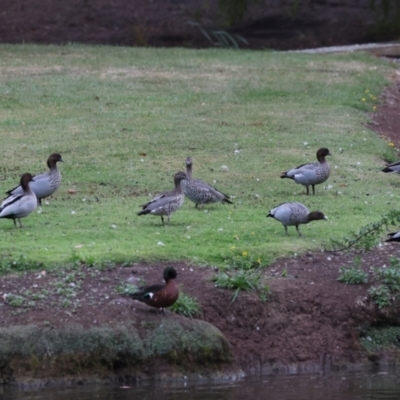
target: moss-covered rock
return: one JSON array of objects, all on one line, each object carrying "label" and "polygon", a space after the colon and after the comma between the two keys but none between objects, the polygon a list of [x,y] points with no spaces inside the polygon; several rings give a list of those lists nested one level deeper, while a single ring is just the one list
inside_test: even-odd
[{"label": "moss-covered rock", "polygon": [[115,379],[123,372],[123,379],[134,379],[139,375],[143,378],[143,370],[153,376],[168,371],[174,373],[176,368],[184,367],[186,372],[196,372],[205,367],[215,370],[232,359],[232,351],[229,343],[218,329],[205,321],[170,318],[163,318],[158,322],[147,323],[144,329],[126,325],[118,327],[93,327],[86,329],[78,326],[61,329],[40,328],[33,326],[20,326],[0,329],[0,383],[7,383],[15,380],[20,382],[29,380],[66,378],[77,379]]}]

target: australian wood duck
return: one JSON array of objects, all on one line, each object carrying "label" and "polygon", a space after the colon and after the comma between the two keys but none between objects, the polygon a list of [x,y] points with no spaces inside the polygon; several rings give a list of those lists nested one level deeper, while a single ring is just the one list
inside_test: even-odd
[{"label": "australian wood duck", "polygon": [[389,233],[388,235],[388,239],[384,241],[386,242],[400,242],[400,231],[396,231],[398,232]]},{"label": "australian wood duck", "polygon": [[270,210],[267,217],[272,217],[281,222],[285,229],[286,234],[288,235],[287,226],[295,226],[299,236],[302,236],[299,227],[300,224],[307,224],[312,221],[317,220],[327,220],[327,218],[322,212],[318,211],[309,212],[308,208],[304,205],[298,202],[287,202],[289,203],[284,203]]},{"label": "australian wood duck", "polygon": [[37,204],[37,200],[36,196],[32,191],[29,185],[33,178],[30,173],[24,173],[21,177],[20,181],[20,185],[22,189],[22,193],[18,194],[14,194],[9,196],[4,200],[0,206],[0,218],[4,218],[13,219],[15,227],[17,227],[16,220],[17,218],[19,222],[20,228],[22,228],[22,224],[20,219],[29,215],[36,208]]},{"label": "australian wood duck", "polygon": [[172,267],[168,267],[164,269],[163,276],[165,283],[164,285],[160,284],[156,284],[149,286],[140,288],[138,292],[132,294],[131,297],[152,307],[158,308],[164,311],[164,308],[171,306],[175,303],[179,296],[179,288],[175,281],[177,274],[176,270]]},{"label": "australian wood duck", "polygon": [[286,178],[293,179],[295,182],[306,186],[306,192],[309,196],[309,186],[312,186],[313,194],[315,194],[315,185],[320,184],[326,181],[329,177],[330,173],[330,169],[329,165],[326,161],[325,157],[331,154],[327,148],[320,148],[317,152],[318,163],[310,163],[301,165],[286,172],[282,173],[281,178]]},{"label": "australian wood duck", "polygon": [[160,194],[155,197],[149,202],[141,206],[142,210],[136,215],[144,215],[148,214],[157,215],[161,216],[162,224],[164,227],[164,220],[163,216],[166,215],[168,218],[168,223],[170,220],[170,215],[177,210],[183,205],[184,201],[184,196],[181,185],[181,181],[186,178],[186,174],[183,172],[177,172],[174,177],[174,182],[175,186],[174,189],[168,192],[164,192]]},{"label": "australian wood duck", "polygon": [[[61,175],[59,170],[57,167],[57,162],[63,162],[62,156],[58,153],[52,153],[47,160],[47,164],[49,171],[33,176],[33,180],[29,184],[31,189],[36,196],[38,200],[40,207],[41,205],[41,200],[46,197],[50,196],[57,190],[61,183]],[[6,192],[9,196],[10,195],[22,194],[24,192],[20,184],[14,188]]]},{"label": "australian wood duck", "polygon": [[199,204],[206,204],[210,203],[223,202],[227,203],[232,204],[229,197],[204,181],[192,178],[192,167],[193,163],[191,157],[186,158],[186,171],[187,179],[182,181],[182,186],[183,192],[187,198],[196,204],[196,209]]},{"label": "australian wood duck", "polygon": [[393,172],[396,173],[400,173],[400,161],[397,161],[387,165],[386,166],[383,170],[382,168],[382,172],[389,173]]}]

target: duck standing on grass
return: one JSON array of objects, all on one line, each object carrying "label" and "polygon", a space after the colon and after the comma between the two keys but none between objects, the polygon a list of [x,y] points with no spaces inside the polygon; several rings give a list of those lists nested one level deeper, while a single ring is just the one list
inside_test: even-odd
[{"label": "duck standing on grass", "polygon": [[315,196],[315,185],[320,184],[326,181],[329,177],[330,173],[330,169],[329,165],[326,161],[325,156],[332,156],[327,148],[320,148],[317,152],[318,163],[310,163],[301,165],[286,172],[282,173],[281,178],[286,178],[293,179],[295,182],[306,186],[306,194],[309,195],[309,186],[312,186],[313,193]]},{"label": "duck standing on grass", "polygon": [[[52,153],[47,160],[47,164],[49,171],[34,176],[30,184],[29,184],[31,189],[36,196],[38,200],[40,207],[41,205],[41,200],[46,197],[50,196],[57,190],[61,183],[61,176],[60,172],[57,167],[57,162],[64,162],[61,155],[58,153]],[[6,192],[10,196],[24,193],[21,185],[19,185],[14,188]]]},{"label": "duck standing on grass", "polygon": [[148,214],[157,215],[161,216],[162,224],[165,227],[163,215],[166,215],[168,219],[168,222],[170,222],[170,215],[177,210],[183,205],[184,201],[184,196],[181,185],[181,181],[186,178],[186,174],[183,172],[179,172],[175,174],[174,179],[175,188],[168,192],[164,192],[160,194],[155,197],[149,202],[143,205],[141,205],[142,209],[137,215],[144,215]]},{"label": "duck standing on grass", "polygon": [[317,220],[327,220],[327,217],[323,213],[319,211],[315,211],[310,213],[307,207],[301,203],[295,202],[291,202],[287,203],[284,203],[276,207],[269,211],[268,217],[272,217],[281,222],[285,229],[286,234],[288,235],[287,226],[295,226],[299,236],[302,236],[299,227],[300,224],[307,224],[312,221]]},{"label": "duck standing on grass", "polygon": [[186,171],[187,179],[182,181],[182,188],[185,195],[190,200],[195,203],[195,209],[200,204],[206,204],[210,203],[223,202],[227,203],[232,204],[229,197],[204,181],[192,178],[192,160],[190,156],[186,160]]},{"label": "duck standing on grass", "polygon": [[140,291],[136,292],[131,295],[132,298],[148,305],[149,306],[157,308],[164,312],[164,308],[172,306],[177,300],[179,296],[179,288],[175,281],[177,274],[176,270],[172,267],[165,268],[163,273],[163,277],[165,281],[165,285],[157,284],[149,286],[140,288]]},{"label": "duck standing on grass", "polygon": [[29,184],[34,179],[30,173],[24,173],[21,177],[20,182],[20,186],[22,190],[22,194],[16,194],[8,196],[2,203],[0,206],[0,218],[4,218],[13,219],[14,224],[17,229],[16,219],[18,219],[21,228],[23,227],[20,219],[29,215],[37,206],[37,200],[36,196],[32,191]]}]

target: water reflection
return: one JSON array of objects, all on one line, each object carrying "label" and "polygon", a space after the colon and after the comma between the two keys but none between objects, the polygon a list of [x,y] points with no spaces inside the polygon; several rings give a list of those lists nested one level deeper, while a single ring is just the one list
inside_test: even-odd
[{"label": "water reflection", "polygon": [[150,400],[244,400],[266,399],[271,400],[366,400],[400,400],[400,376],[395,370],[370,373],[363,372],[351,373],[335,373],[323,375],[297,375],[249,377],[239,381],[209,382],[141,383],[125,388],[106,385],[94,385],[61,387],[51,387],[31,389],[0,388],[0,394],[4,400],[32,400],[36,399],[45,400],[93,400],[129,400],[133,399]]}]

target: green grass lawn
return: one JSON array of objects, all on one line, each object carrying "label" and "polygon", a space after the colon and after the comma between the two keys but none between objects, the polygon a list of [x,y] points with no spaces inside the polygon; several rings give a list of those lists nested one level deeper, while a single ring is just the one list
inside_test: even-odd
[{"label": "green grass lawn", "polygon": [[[260,51],[157,49],[70,45],[66,46],[0,45],[0,132],[2,151],[0,191],[4,192],[14,186],[23,172],[39,173],[46,170],[45,160],[53,152],[60,152],[65,162],[59,166],[63,177],[63,185],[39,214],[35,212],[25,219],[23,229],[15,229],[11,220],[0,220],[0,250],[2,259],[18,259],[22,253],[28,260],[53,265],[79,259],[94,262],[132,260],[190,260],[197,263],[221,265],[230,260],[257,260],[264,265],[277,257],[322,248],[333,238],[339,238],[376,219],[399,204],[399,177],[380,173],[382,157],[391,153],[389,145],[365,126],[394,65],[366,54],[309,55]],[[194,177],[203,179],[233,197],[234,205],[211,205],[197,211],[189,200],[172,216],[170,225],[163,229],[160,217],[136,215],[140,206],[160,191],[172,189],[174,173],[184,169],[186,156],[193,156]],[[325,184],[316,187],[316,196],[307,197],[303,186],[279,178],[281,172],[305,162],[314,161],[318,147],[328,147],[333,156],[328,159],[332,168],[331,176]],[[290,236],[285,236],[283,226],[267,216],[268,210],[285,201],[300,201],[313,210],[319,209],[329,216],[328,222],[318,221],[302,227],[303,237],[298,237],[294,227],[289,228]],[[67,189],[75,189],[77,194],[69,194]]]}]

